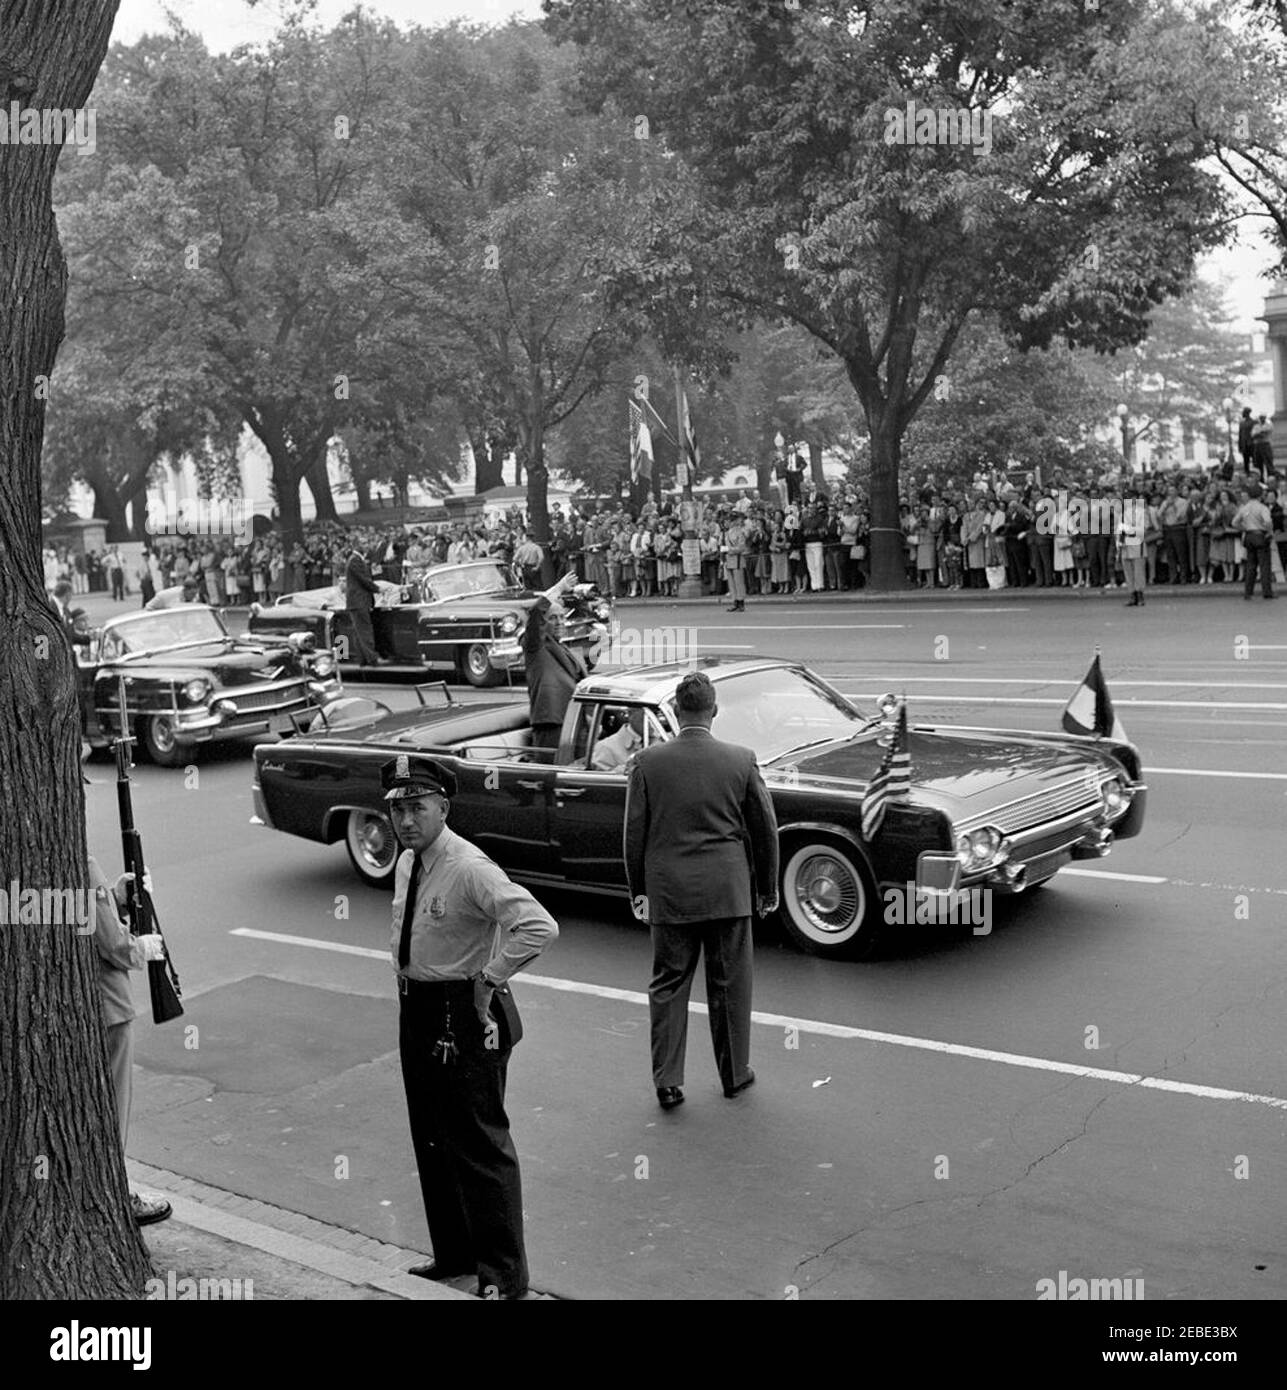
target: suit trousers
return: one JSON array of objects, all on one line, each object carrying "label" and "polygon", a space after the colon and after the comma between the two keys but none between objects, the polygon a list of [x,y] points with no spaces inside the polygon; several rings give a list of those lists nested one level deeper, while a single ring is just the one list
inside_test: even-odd
[{"label": "suit trousers", "polygon": [[361,665],[373,665],[378,655],[376,647],[371,610],[364,608],[348,609],[357,649],[351,657]]},{"label": "suit trousers", "polygon": [[[509,1299],[528,1289],[520,1171],[504,1105],[509,1051],[487,1050],[483,1029],[473,1006],[473,985],[466,981],[410,985],[408,993],[400,996],[400,1055],[412,1137],[435,1261],[444,1269],[468,1273],[476,1270],[482,1295]],[[449,1026],[459,1049],[455,1060],[445,1064],[432,1056],[435,1044]]]},{"label": "suit trousers", "polygon": [[1263,532],[1245,531],[1243,536],[1246,558],[1244,569],[1244,593],[1248,598],[1254,594],[1258,568],[1260,573],[1263,597],[1272,597],[1272,569],[1270,549],[1270,536]]},{"label": "suit trousers", "polygon": [[132,1100],[132,1020],[117,1024],[109,1025],[105,1028],[109,1057],[109,1066],[114,1088],[122,1154],[125,1150]]},{"label": "suit trousers", "polygon": [[649,990],[652,1066],[655,1087],[681,1086],[684,1080],[689,996],[700,953],[704,955],[709,1020],[717,1068],[725,1091],[747,1079],[750,1043],[753,949],[751,919],[744,917],[680,924],[651,924],[655,966]]}]

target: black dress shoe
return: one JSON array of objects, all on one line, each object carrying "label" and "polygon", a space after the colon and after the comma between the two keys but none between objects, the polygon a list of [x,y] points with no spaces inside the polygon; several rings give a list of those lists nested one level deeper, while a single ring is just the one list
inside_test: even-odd
[{"label": "black dress shoe", "polygon": [[458,1277],[477,1274],[476,1268],[451,1268],[443,1266],[439,1266],[437,1262],[432,1260],[408,1269],[409,1274],[432,1281],[443,1281]]},{"label": "black dress shoe", "polygon": [[731,1088],[726,1088],[724,1092],[725,1098],[732,1099],[749,1088],[755,1083],[756,1077],[753,1070],[749,1069],[745,1080]]},{"label": "black dress shoe", "polygon": [[677,1086],[657,1088],[657,1100],[663,1110],[670,1110],[682,1104],[685,1098],[681,1088]]}]

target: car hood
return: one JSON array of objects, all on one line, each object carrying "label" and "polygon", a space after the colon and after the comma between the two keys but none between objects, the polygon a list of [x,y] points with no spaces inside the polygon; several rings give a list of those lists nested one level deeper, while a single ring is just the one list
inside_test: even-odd
[{"label": "car hood", "polygon": [[[1071,780],[1090,771],[1113,770],[1118,766],[1109,750],[1011,734],[929,732],[910,730],[908,744],[914,800],[960,818],[973,817],[990,808]],[[880,733],[774,760],[773,768],[794,767],[803,784],[822,789],[827,783],[851,792],[856,782],[866,783],[874,776],[887,750],[886,733]]]},{"label": "car hood", "polygon": [[214,641],[171,653],[161,653],[154,657],[120,663],[112,667],[113,673],[144,674],[149,678],[184,680],[205,674],[221,688],[251,685],[299,677],[304,673],[298,656],[283,646],[266,646],[230,640],[226,642]]}]

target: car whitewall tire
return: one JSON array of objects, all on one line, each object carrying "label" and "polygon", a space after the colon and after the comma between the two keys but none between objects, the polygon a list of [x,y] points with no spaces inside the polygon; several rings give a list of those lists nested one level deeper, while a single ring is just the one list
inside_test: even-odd
[{"label": "car whitewall tire", "polygon": [[354,869],[363,882],[370,886],[392,888],[397,864],[401,848],[389,819],[383,813],[356,809],[348,812],[345,834],[345,845]]},{"label": "car whitewall tire", "polygon": [[788,842],[783,851],[779,915],[786,932],[797,946],[813,955],[864,959],[875,951],[881,920],[880,899],[870,873],[860,856],[835,841],[816,839]]}]

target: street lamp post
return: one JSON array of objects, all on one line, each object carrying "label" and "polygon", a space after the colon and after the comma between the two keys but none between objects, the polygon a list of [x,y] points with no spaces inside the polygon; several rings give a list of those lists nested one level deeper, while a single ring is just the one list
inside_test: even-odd
[{"label": "street lamp post", "polygon": [[784,488],[787,488],[785,466],[785,438],[780,429],[775,434],[773,442],[777,453],[777,469],[779,477],[783,484]]},{"label": "street lamp post", "polygon": [[1226,397],[1222,403],[1226,422],[1227,444],[1226,466],[1230,468],[1234,466],[1235,457],[1232,432],[1233,414],[1235,403],[1233,397]]},{"label": "street lamp post", "polygon": [[1129,407],[1124,403],[1120,403],[1116,409],[1121,431],[1121,448],[1125,469],[1128,475],[1133,471],[1131,459],[1131,443],[1129,431]]}]

